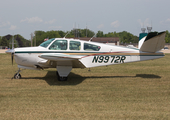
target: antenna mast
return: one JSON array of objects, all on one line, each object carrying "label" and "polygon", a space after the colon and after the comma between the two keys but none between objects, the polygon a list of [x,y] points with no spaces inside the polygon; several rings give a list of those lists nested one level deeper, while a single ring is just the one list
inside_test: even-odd
[{"label": "antenna mast", "polygon": [[33,45],[33,33],[29,34],[31,35],[31,48]]},{"label": "antenna mast", "polygon": [[14,49],[14,35],[12,38],[12,49]]},{"label": "antenna mast", "polygon": [[89,42],[93,40],[92,39],[97,35],[95,34],[89,41]]},{"label": "antenna mast", "polygon": [[71,31],[67,32],[67,34],[62,38],[65,38],[70,32]]},{"label": "antenna mast", "polygon": [[34,46],[36,46],[36,30],[34,33],[35,37],[34,35],[35,39],[35,40],[34,43],[35,41]]},{"label": "antenna mast", "polygon": [[[17,44],[15,43],[14,42],[14,36],[13,34],[11,42],[9,43],[9,47],[11,43],[12,46],[12,49],[14,49],[14,44]],[[16,42],[17,42],[17,41],[16,40]]]},{"label": "antenna mast", "polygon": [[87,36],[87,22],[86,24],[86,38]]}]

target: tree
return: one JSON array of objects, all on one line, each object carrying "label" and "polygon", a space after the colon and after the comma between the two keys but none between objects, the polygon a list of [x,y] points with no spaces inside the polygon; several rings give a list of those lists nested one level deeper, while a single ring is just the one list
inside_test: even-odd
[{"label": "tree", "polygon": [[2,38],[0,35],[0,43],[1,45]]},{"label": "tree", "polygon": [[1,41],[0,46],[9,46],[9,43],[7,39],[5,38],[7,37],[2,37]]},{"label": "tree", "polygon": [[100,37],[104,37],[103,31],[98,31],[97,35],[95,36]]},{"label": "tree", "polygon": [[165,41],[166,43],[170,43],[170,34],[168,30],[167,29],[166,34]]},{"label": "tree", "polygon": [[[40,45],[42,42],[44,42],[44,39],[48,38],[48,39],[51,39],[51,38],[60,38],[61,37],[60,34],[63,34],[64,35],[63,33],[65,32],[62,33],[61,31],[59,32],[58,31],[47,31],[47,32],[44,32],[44,31],[36,31],[36,36],[35,35],[33,40],[35,40],[36,39],[36,45]],[[59,34],[59,33],[61,33]],[[37,37],[35,38],[35,37]]]},{"label": "tree", "polygon": [[[87,29],[87,37],[93,37],[95,34],[92,30]],[[86,30],[86,29],[85,28],[85,30]]]},{"label": "tree", "polygon": [[57,31],[60,36],[60,37],[64,37],[67,33],[66,33],[62,31]]},{"label": "tree", "polygon": [[122,31],[124,32],[117,33],[119,34],[120,42],[123,43],[121,42],[126,43],[138,43],[139,39],[137,36],[135,36],[132,34],[126,31]]},{"label": "tree", "polygon": [[109,34],[105,34],[105,37],[119,37],[119,34],[115,32],[114,33],[112,32],[107,33]]}]

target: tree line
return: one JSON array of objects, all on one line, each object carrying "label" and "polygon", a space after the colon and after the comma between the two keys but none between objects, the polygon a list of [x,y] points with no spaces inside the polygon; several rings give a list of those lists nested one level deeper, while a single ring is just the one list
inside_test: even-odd
[{"label": "tree line", "polygon": [[[130,43],[138,43],[139,39],[139,37],[132,34],[126,31],[120,32],[110,32],[105,34],[103,31],[99,31],[95,34],[96,33],[91,30],[87,29],[73,29],[73,30],[65,32],[60,30],[56,31],[50,31],[44,32],[46,31],[35,31],[35,36],[34,36],[32,41],[36,40],[36,44],[37,46],[43,42],[44,42],[44,39],[57,38],[62,38],[66,36],[66,38],[73,38],[90,37],[94,37],[92,36],[99,37],[119,37],[120,41],[121,44]],[[10,48],[11,48],[11,45],[12,39],[14,36],[15,47],[22,47],[31,46],[31,41],[26,39],[20,35],[19,34],[12,36],[13,35],[0,36],[0,46],[6,46]],[[169,31],[166,31],[166,37],[165,39],[166,43],[170,43],[170,35]],[[33,42],[33,46],[34,46],[35,43]],[[66,35],[67,33],[67,37]]]},{"label": "tree line", "polygon": [[12,48],[12,39],[14,39],[14,47],[25,47],[30,46],[30,40],[26,40],[25,38],[18,34],[13,36],[8,34],[8,35],[1,37],[0,35],[0,48],[1,46],[4,50],[7,46],[7,48]]},{"label": "tree line", "polygon": [[47,39],[54,38],[61,38],[65,37],[66,33],[67,34],[66,38],[80,38],[81,40],[81,37],[90,37],[90,38],[94,36],[95,37],[119,37],[120,39],[120,43],[138,43],[139,39],[138,37],[126,31],[120,32],[118,33],[114,32],[110,32],[106,34],[103,33],[103,31],[99,31],[95,34],[96,33],[91,30],[87,29],[75,29],[71,30],[68,34],[68,30],[67,32],[61,31],[46,31],[48,32],[40,31],[36,31],[36,35],[34,36],[33,41],[36,39],[36,45],[38,45],[42,43],[45,38],[49,38]]}]

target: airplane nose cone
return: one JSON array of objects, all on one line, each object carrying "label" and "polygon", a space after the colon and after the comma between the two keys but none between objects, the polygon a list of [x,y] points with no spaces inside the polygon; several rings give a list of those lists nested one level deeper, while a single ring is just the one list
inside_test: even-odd
[{"label": "airplane nose cone", "polygon": [[8,55],[9,54],[15,53],[14,49],[9,50],[5,51]]}]

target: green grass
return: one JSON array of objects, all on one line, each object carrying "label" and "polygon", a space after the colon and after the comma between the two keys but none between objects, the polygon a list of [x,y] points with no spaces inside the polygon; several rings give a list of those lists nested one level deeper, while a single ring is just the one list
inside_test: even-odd
[{"label": "green grass", "polygon": [[25,70],[21,71],[22,79],[17,80],[15,79],[11,79],[17,69],[17,64],[11,65],[11,60],[10,55],[0,54],[0,120],[21,120],[45,119],[49,120],[60,119],[64,120],[67,119],[92,119],[90,120],[97,119],[127,119],[131,120],[142,119],[151,120],[149,119],[160,120],[166,120],[170,119],[170,54],[166,54],[165,57],[160,59],[147,61],[132,63],[116,65],[104,67],[91,68],[90,72],[86,69],[73,69],[69,75],[68,81],[62,82],[57,81],[55,69],[48,69],[43,71]]}]

